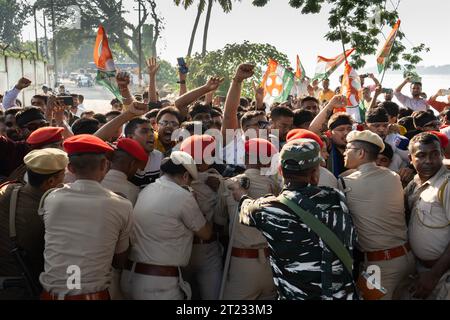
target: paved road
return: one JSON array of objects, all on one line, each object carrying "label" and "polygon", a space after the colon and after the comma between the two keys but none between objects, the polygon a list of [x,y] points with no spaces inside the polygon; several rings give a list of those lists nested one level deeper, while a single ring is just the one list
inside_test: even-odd
[{"label": "paved road", "polygon": [[111,110],[110,102],[115,96],[105,88],[96,84],[92,87],[84,87],[78,88],[74,82],[66,80],[64,80],[63,83],[68,91],[71,93],[75,93],[83,95],[85,98],[84,105],[86,108],[86,110],[93,110],[100,113],[105,113]]}]

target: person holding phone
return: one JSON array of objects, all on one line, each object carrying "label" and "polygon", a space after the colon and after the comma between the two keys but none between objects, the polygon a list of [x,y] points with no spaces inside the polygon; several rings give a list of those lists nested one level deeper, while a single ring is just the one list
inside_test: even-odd
[{"label": "person holding phone", "polygon": [[[395,89],[394,95],[401,104],[406,108],[410,109],[414,111],[425,111],[429,109],[429,105],[427,101],[421,98],[422,90],[422,82],[414,82],[412,77],[410,76],[405,78],[403,82]],[[403,88],[407,83],[410,83],[410,90],[412,97],[408,97],[401,92]]]},{"label": "person holding phone", "polygon": [[[450,107],[450,89],[440,89],[437,93],[428,100],[428,104],[432,107],[439,112],[441,112],[446,108]],[[438,97],[444,97],[442,96],[447,96],[448,101],[447,102],[437,101]]]}]

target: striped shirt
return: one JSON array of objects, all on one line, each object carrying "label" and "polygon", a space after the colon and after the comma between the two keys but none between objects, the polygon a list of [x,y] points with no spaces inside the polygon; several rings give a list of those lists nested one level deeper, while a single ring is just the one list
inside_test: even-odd
[{"label": "striped shirt", "polygon": [[160,170],[161,162],[163,158],[163,154],[159,151],[155,149],[149,155],[148,161],[144,170],[137,170],[136,174],[130,181],[134,184],[142,189],[146,186],[154,182],[160,177]]}]

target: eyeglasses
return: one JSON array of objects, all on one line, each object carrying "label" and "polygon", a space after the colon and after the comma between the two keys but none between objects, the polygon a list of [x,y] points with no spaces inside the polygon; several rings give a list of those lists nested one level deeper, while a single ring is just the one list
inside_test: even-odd
[{"label": "eyeglasses", "polygon": [[171,121],[163,120],[164,121],[159,121],[158,124],[159,126],[164,127],[170,126],[174,128],[178,128],[179,127],[179,123],[175,121]]},{"label": "eyeglasses", "polygon": [[353,147],[351,148],[346,148],[346,152],[348,150],[360,150],[363,148],[359,148]]}]

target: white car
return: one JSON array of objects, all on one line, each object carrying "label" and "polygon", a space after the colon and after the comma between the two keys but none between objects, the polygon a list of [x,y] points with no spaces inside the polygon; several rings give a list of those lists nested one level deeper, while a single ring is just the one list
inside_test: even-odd
[{"label": "white car", "polygon": [[92,87],[93,85],[93,81],[87,77],[85,76],[79,76],[77,79],[77,86],[80,87]]}]

